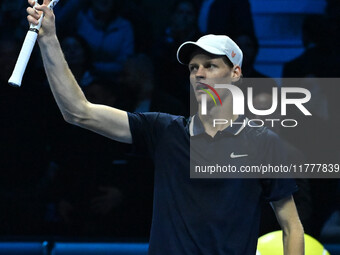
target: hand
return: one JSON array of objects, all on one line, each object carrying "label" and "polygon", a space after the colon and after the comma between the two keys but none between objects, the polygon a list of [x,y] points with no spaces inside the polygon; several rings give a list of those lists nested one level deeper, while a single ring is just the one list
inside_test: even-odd
[{"label": "hand", "polygon": [[61,217],[64,221],[68,223],[71,222],[71,214],[73,213],[74,209],[73,205],[69,202],[65,200],[61,200],[58,204],[58,211]]},{"label": "hand", "polygon": [[104,193],[103,195],[96,197],[91,200],[91,208],[93,212],[103,215],[108,214],[113,208],[118,206],[121,203],[122,199],[122,195],[121,191],[116,188],[112,187],[99,187],[99,190]]},{"label": "hand", "polygon": [[34,9],[33,6],[35,5],[35,1],[31,0],[28,0],[28,3],[32,6],[27,8],[27,12],[28,14],[27,19],[30,24],[32,24],[36,25],[40,22],[38,21],[42,14],[44,14],[44,18],[43,19],[41,28],[39,31],[39,38],[54,36],[56,35],[55,24],[55,18],[54,14],[52,10],[48,8],[48,4],[52,1],[48,0],[44,0],[42,5],[37,4]]}]

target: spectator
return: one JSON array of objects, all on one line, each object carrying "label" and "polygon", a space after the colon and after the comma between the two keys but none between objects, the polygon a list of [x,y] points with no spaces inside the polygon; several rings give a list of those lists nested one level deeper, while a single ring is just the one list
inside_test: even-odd
[{"label": "spectator", "polygon": [[91,72],[95,78],[105,79],[114,81],[121,70],[124,62],[128,56],[134,52],[134,34],[133,29],[129,21],[120,16],[120,7],[121,3],[117,0],[90,0],[90,4],[89,8],[80,11],[76,17],[76,22],[71,25],[67,23],[72,16],[71,10],[73,10],[78,6],[70,3],[60,10],[62,18],[58,20],[64,28],[64,30],[80,35],[86,41],[89,46],[93,67]]}]

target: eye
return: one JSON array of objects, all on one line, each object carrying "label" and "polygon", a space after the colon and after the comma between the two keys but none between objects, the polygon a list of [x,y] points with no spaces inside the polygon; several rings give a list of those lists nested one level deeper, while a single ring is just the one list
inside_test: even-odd
[{"label": "eye", "polygon": [[218,67],[214,64],[210,63],[209,63],[207,64],[206,64],[205,68],[210,69]]},{"label": "eye", "polygon": [[192,72],[197,70],[198,69],[197,65],[190,65],[189,67],[189,71]]}]

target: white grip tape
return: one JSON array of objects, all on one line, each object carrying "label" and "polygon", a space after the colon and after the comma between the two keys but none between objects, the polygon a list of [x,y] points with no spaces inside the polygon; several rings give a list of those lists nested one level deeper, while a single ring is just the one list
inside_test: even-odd
[{"label": "white grip tape", "polygon": [[[26,36],[17,61],[11,77],[10,78],[8,82],[11,85],[20,87],[21,85],[22,79],[33,49],[36,41],[37,39],[38,33],[42,23],[43,15],[42,15],[39,20],[39,21],[38,25],[35,25],[31,24],[30,27],[31,30],[29,30]],[[52,0],[48,6],[51,9],[60,1],[58,0]],[[34,7],[38,4],[37,0],[36,1]]]},{"label": "white grip tape", "polygon": [[38,34],[37,33],[29,30],[26,36],[22,47],[18,58],[13,72],[8,82],[10,85],[17,86],[21,87],[22,78],[26,68],[36,41],[37,39]]}]

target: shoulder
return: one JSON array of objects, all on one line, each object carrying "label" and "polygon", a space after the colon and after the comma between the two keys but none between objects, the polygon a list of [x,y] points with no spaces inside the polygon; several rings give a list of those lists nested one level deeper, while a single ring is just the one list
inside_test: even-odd
[{"label": "shoulder", "polygon": [[149,150],[154,151],[154,147],[160,140],[165,135],[179,134],[179,133],[184,131],[186,127],[185,118],[181,116],[177,116],[169,114],[157,112],[144,112],[142,113],[139,112],[135,113],[128,113],[129,127],[131,132],[133,143],[138,146],[138,145],[142,145],[149,144],[151,149]]},{"label": "shoulder", "polygon": [[183,116],[179,116],[165,113],[157,112],[138,112],[130,113],[129,111],[128,115],[129,121],[134,121],[143,122],[146,124],[148,124],[160,126],[168,126],[172,124],[177,124],[181,123],[184,124],[186,120]]}]

